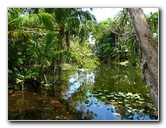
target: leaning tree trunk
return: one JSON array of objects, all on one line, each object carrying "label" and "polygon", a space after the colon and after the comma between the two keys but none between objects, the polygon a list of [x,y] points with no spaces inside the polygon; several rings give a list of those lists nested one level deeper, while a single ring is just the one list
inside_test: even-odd
[{"label": "leaning tree trunk", "polygon": [[158,53],[156,48],[152,37],[152,33],[150,29],[142,9],[138,8],[129,8],[127,9],[130,15],[131,20],[136,33],[136,35],[138,39],[140,50],[141,68],[141,70],[143,78],[146,82],[151,95],[154,102],[154,104],[158,112]]}]

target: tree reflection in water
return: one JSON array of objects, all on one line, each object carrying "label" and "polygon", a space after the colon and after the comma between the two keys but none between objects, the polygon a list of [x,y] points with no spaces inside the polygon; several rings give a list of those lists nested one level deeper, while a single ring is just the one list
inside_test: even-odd
[{"label": "tree reflection in water", "polygon": [[[61,90],[63,102],[70,109],[68,109],[72,115],[76,117],[80,120],[127,120],[125,119],[133,120],[137,120],[141,119],[144,120],[148,120],[157,119],[157,117],[153,119],[154,110],[151,99],[148,95],[149,93],[146,87],[144,82],[142,82],[139,70],[133,67],[112,66],[110,67],[106,65],[102,65],[93,71],[79,71],[74,74],[69,74],[68,78],[70,79],[66,83],[66,85],[63,85]],[[148,113],[145,113],[145,107],[148,107]],[[140,98],[134,97],[138,93]],[[122,103],[125,99],[126,101],[126,104]],[[131,96],[127,96],[128,93],[132,95]],[[123,98],[125,97],[130,98],[128,99]],[[140,101],[145,99],[146,101]],[[143,102],[147,102],[144,105]],[[64,71],[64,75],[65,73],[67,71]],[[131,105],[134,104],[135,106]],[[142,113],[139,112],[142,111]]]}]

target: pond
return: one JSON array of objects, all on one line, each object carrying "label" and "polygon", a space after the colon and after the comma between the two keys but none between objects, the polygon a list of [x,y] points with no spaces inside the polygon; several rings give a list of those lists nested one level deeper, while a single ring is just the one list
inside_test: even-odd
[{"label": "pond", "polygon": [[[62,77],[64,81],[63,85],[56,87],[54,99],[58,99],[63,105],[62,108],[66,110],[60,113],[60,115],[67,118],[61,118],[61,120],[107,120],[109,121],[114,120],[157,120],[158,118],[155,113],[155,109],[153,105],[152,100],[146,87],[146,83],[143,82],[141,78],[140,71],[134,67],[115,65],[102,65],[93,70],[89,71],[85,69],[74,70],[68,69],[63,70]],[[52,112],[51,116],[61,117],[56,113],[55,116]],[[46,118],[56,120],[56,118],[50,117]],[[44,98],[50,99],[49,95]],[[41,106],[44,108],[49,108],[47,107]],[[44,117],[41,119],[46,119]]]}]

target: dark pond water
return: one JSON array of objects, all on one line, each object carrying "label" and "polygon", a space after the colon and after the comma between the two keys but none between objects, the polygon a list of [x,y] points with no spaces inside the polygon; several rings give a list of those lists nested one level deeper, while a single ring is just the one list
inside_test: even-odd
[{"label": "dark pond water", "polygon": [[19,91],[11,92],[11,90],[9,90],[8,99],[8,119],[11,120],[74,120],[73,116],[67,111],[66,112],[66,107],[53,97],[47,96],[42,94],[36,93],[32,91]]},{"label": "dark pond water", "polygon": [[[55,94],[57,95],[53,98],[60,100],[62,104],[66,111],[59,115],[55,114],[51,114],[51,116],[56,116],[60,117],[60,115],[64,117],[69,120],[156,120],[159,118],[155,114],[155,109],[153,105],[152,100],[146,87],[146,83],[142,82],[141,76],[140,75],[139,70],[133,67],[127,67],[116,65],[111,66],[103,65],[91,71],[87,71],[83,69],[77,70],[63,70],[63,77],[64,82],[62,86],[56,88]],[[47,119],[56,119],[51,117],[47,117]],[[68,117],[67,118],[66,113],[70,113]],[[50,97],[45,96],[48,100]],[[62,117],[61,120],[65,120]]]}]

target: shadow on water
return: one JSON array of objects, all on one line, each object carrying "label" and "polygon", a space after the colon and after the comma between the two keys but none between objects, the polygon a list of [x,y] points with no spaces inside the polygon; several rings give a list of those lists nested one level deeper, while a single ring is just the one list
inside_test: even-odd
[{"label": "shadow on water", "polygon": [[94,70],[90,71],[83,69],[75,70],[69,69],[63,70],[62,75],[63,81],[63,85],[56,87],[54,92],[55,96],[53,97],[32,92],[21,92],[9,93],[9,119],[21,120],[59,120],[57,119],[64,120],[157,120],[158,118],[155,114],[155,109],[153,105],[152,100],[146,87],[146,83],[142,82],[141,76],[139,70],[133,67],[115,66],[117,65],[110,66],[106,65],[102,65]]}]

